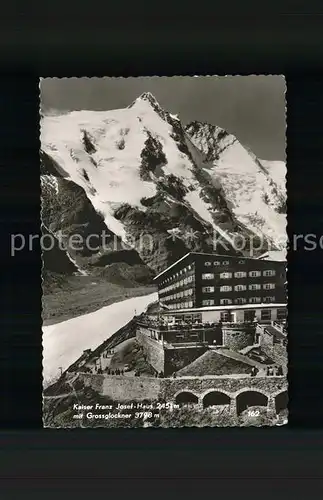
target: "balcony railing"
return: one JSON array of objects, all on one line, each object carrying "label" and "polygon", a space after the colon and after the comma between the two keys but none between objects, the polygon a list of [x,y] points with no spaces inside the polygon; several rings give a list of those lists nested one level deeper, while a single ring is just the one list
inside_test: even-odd
[{"label": "balcony railing", "polygon": [[244,322],[246,321],[238,322],[226,322],[218,323],[220,322],[208,323],[199,323],[191,324],[187,323],[181,324],[172,324],[164,325],[157,322],[140,320],[136,322],[140,326],[153,329],[160,332],[167,331],[169,332],[174,331],[205,331],[217,328],[221,326],[228,328],[244,328],[256,325],[256,322]]},{"label": "balcony railing", "polygon": [[272,326],[276,328],[278,330],[283,334],[287,335],[287,331],[286,327],[284,323],[280,323],[276,321],[272,321]]},{"label": "balcony railing", "polygon": [[221,323],[222,327],[229,328],[234,328],[238,329],[240,328],[244,328],[248,327],[249,328],[253,326],[256,327],[256,322],[252,322],[254,321],[250,322],[223,322]]},{"label": "balcony railing", "polygon": [[[188,325],[170,325],[166,326],[156,325],[144,324],[138,323],[139,326],[157,331],[161,333],[164,332],[201,332],[213,330],[218,326],[217,324],[208,326],[202,324],[197,326],[195,324],[194,326]],[[234,325],[237,327],[237,324]]]},{"label": "balcony railing", "polygon": [[163,340],[163,346],[166,348],[183,348],[187,347],[188,348],[192,348],[205,347],[209,345],[210,344],[206,341],[190,341],[176,342],[178,341],[171,342]]}]

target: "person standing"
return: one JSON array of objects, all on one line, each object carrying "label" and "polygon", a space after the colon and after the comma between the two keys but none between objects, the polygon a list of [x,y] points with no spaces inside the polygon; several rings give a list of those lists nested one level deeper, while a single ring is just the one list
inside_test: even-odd
[{"label": "person standing", "polygon": [[276,373],[277,376],[282,376],[283,374],[282,366],[278,366]]}]

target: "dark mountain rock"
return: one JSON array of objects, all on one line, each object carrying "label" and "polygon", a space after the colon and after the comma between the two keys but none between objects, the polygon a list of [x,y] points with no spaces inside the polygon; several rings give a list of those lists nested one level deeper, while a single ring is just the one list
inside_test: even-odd
[{"label": "dark mountain rock", "polygon": [[59,241],[51,231],[42,223],[41,230],[44,243],[42,251],[42,257],[44,269],[50,272],[63,275],[71,275],[79,270],[72,261],[68,257],[65,250],[60,245]]}]

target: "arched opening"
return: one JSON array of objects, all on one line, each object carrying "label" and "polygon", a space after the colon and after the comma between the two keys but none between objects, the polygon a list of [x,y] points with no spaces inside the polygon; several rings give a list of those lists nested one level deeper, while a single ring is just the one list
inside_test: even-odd
[{"label": "arched opening", "polygon": [[247,409],[262,406],[266,407],[268,403],[268,397],[261,393],[257,391],[244,391],[238,395],[236,399],[237,405],[237,414],[239,415]]},{"label": "arched opening", "polygon": [[184,391],[184,392],[179,393],[176,397],[176,403],[183,405],[197,404],[198,402],[198,397],[195,395],[189,392]]},{"label": "arched opening", "polygon": [[288,409],[288,395],[287,391],[285,391],[280,393],[275,397],[275,405],[276,413],[277,415],[282,412]]},{"label": "arched opening", "polygon": [[229,405],[231,400],[231,398],[225,394],[221,392],[216,391],[212,391],[205,395],[203,399],[203,406],[204,408],[222,405]]}]

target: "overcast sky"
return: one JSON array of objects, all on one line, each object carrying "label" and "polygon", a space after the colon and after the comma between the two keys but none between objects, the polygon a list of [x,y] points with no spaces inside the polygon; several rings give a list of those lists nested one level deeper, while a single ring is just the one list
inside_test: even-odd
[{"label": "overcast sky", "polygon": [[178,114],[184,124],[194,120],[203,121],[220,126],[237,136],[240,141],[251,149],[260,159],[275,160],[285,160],[285,82],[283,76],[252,76],[213,77],[151,77],[129,78],[68,78],[64,79],[48,78],[41,80],[41,105],[44,112],[58,112],[83,109],[102,110],[116,109],[126,107],[143,92],[151,92],[163,108],[172,113]]}]

